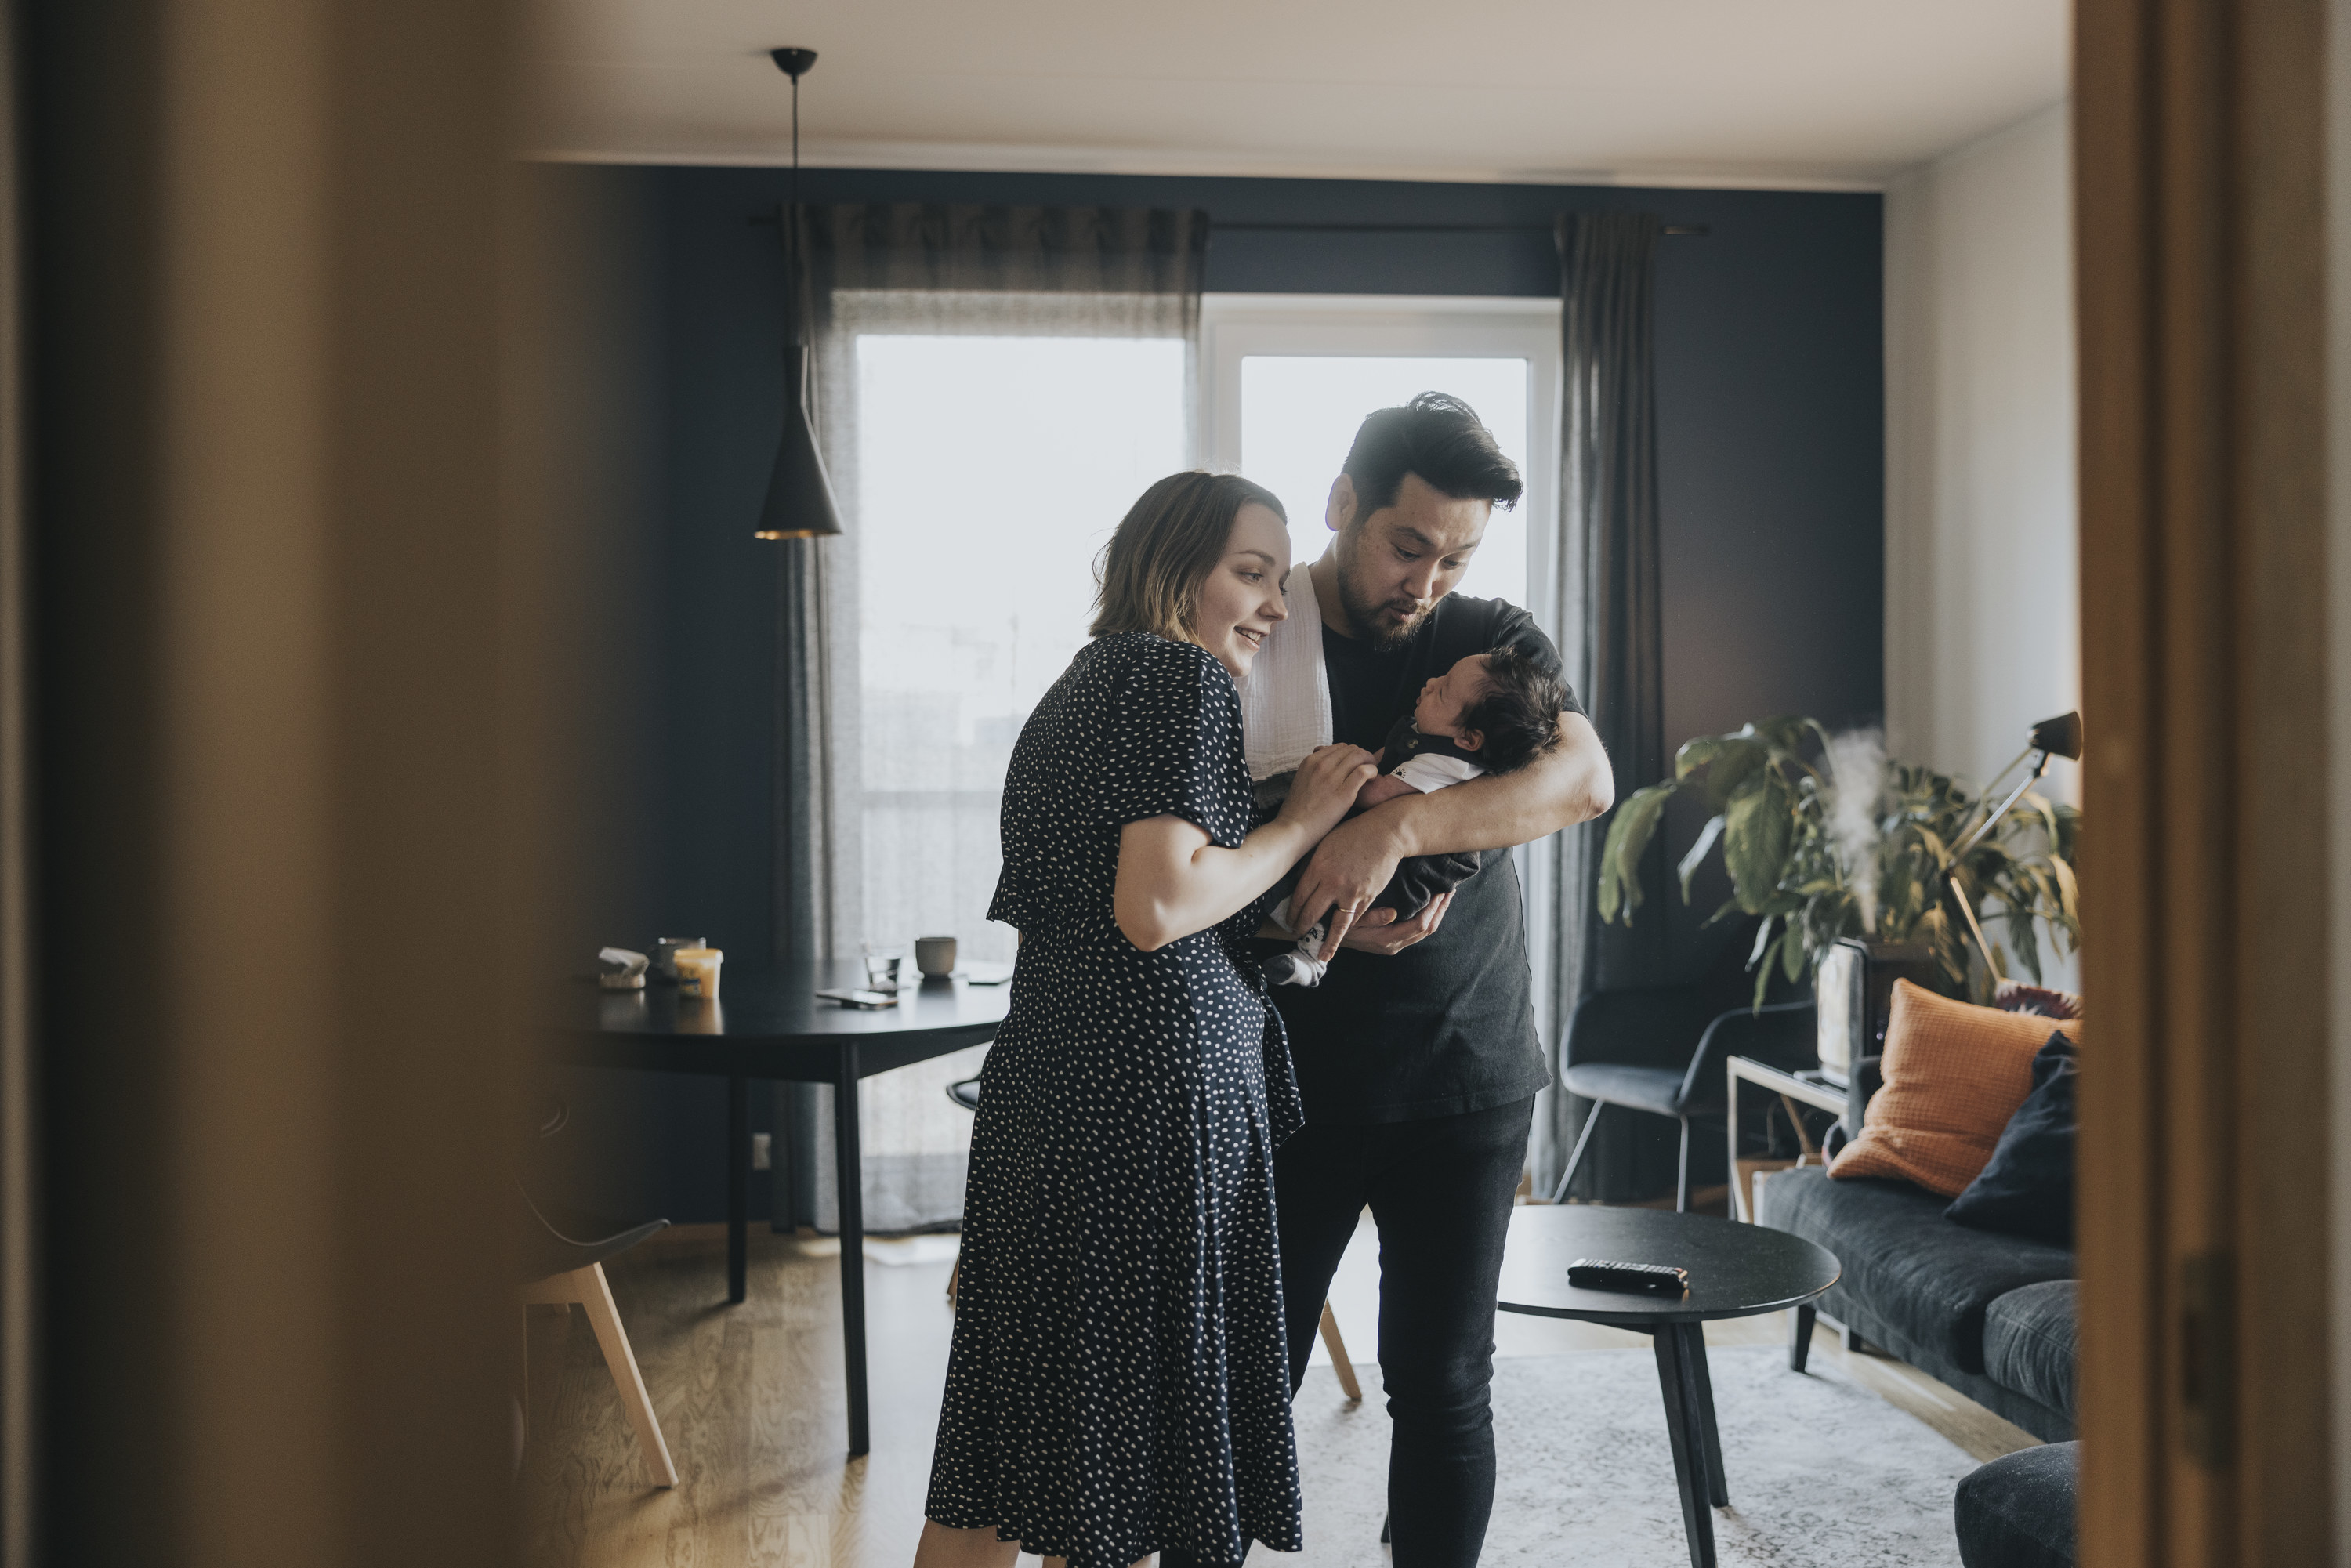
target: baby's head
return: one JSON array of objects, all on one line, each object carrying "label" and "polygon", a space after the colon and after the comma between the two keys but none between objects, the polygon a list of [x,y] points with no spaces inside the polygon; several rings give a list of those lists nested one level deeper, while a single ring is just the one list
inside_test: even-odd
[{"label": "baby's head", "polygon": [[1516,646],[1505,645],[1489,653],[1464,657],[1445,673],[1426,682],[1413,713],[1415,723],[1422,733],[1447,737],[1464,750],[1476,752],[1489,773],[1506,773],[1526,765],[1550,747],[1557,737],[1558,716],[1566,706],[1567,689],[1560,673]]}]

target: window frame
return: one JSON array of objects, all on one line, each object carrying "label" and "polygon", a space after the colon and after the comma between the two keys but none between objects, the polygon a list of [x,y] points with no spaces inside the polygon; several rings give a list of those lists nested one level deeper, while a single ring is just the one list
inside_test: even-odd
[{"label": "window frame", "polygon": [[1516,358],[1529,361],[1527,493],[1519,505],[1527,525],[1529,610],[1554,640],[1561,632],[1549,585],[1556,581],[1562,345],[1562,302],[1556,298],[1207,293],[1202,297],[1195,430],[1200,465],[1216,471],[1239,471],[1241,453],[1241,362],[1248,356]]},{"label": "window frame", "polygon": [[[1528,611],[1564,653],[1568,647],[1558,595],[1562,350],[1561,299],[1516,297],[1209,294],[1202,298],[1195,425],[1196,458],[1210,469],[1239,471],[1241,453],[1241,362],[1250,355],[1399,357],[1512,357],[1529,360],[1527,491],[1519,505],[1526,520]],[[1512,854],[1520,882],[1539,1025],[1546,1040],[1558,1038],[1550,1008],[1555,862],[1538,844],[1520,846]]]}]

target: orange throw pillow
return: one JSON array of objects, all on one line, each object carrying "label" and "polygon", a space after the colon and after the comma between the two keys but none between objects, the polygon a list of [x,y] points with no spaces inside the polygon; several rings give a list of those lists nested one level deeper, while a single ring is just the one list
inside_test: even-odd
[{"label": "orange throw pillow", "polygon": [[2053,1032],[2061,1030],[2080,1044],[2082,1024],[1981,1007],[1947,998],[1906,981],[1895,983],[1881,1065],[1884,1082],[1865,1109],[1863,1133],[1840,1152],[1830,1171],[1833,1177],[1880,1176],[1906,1179],[1938,1194],[1955,1197],[1982,1172],[2008,1123],[2032,1089],[2032,1060]]}]

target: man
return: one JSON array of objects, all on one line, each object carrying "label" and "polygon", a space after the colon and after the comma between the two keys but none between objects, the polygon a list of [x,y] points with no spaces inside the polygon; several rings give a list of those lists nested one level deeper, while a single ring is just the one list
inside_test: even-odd
[{"label": "man", "polygon": [[[1366,1204],[1379,1225],[1382,1269],[1379,1360],[1393,1420],[1389,1500],[1395,1568],[1467,1568],[1478,1560],[1490,1511],[1496,1471],[1489,1397],[1499,1263],[1515,1190],[1524,1166],[1534,1096],[1552,1078],[1534,1025],[1520,888],[1508,850],[1604,812],[1614,801],[1610,768],[1596,735],[1571,695],[1554,749],[1524,768],[1384,803],[1332,831],[1311,857],[1292,899],[1298,929],[1329,913],[1328,974],[1317,988],[1273,988],[1289,1034],[1308,1124],[1277,1151],[1277,1189],[1291,1377],[1301,1380],[1331,1279]],[[1332,543],[1292,587],[1290,616],[1277,627],[1293,669],[1319,635],[1332,739],[1375,750],[1426,679],[1468,655],[1513,643],[1557,664],[1558,653],[1523,609],[1452,593],[1476,554],[1494,504],[1513,505],[1523,492],[1518,473],[1467,404],[1426,392],[1364,421],[1326,503]],[[1479,873],[1409,920],[1368,908],[1405,855],[1485,851]],[[1253,680],[1250,705],[1286,705],[1293,731],[1303,703]],[[1325,1519],[1319,1530],[1368,1527]]]}]

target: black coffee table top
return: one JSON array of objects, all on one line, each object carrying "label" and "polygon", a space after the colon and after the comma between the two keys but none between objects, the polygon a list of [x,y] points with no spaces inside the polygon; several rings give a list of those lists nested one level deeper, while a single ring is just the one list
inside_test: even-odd
[{"label": "black coffee table top", "polygon": [[[1513,1210],[1500,1280],[1499,1306],[1505,1311],[1636,1327],[1756,1315],[1807,1301],[1837,1282],[1841,1270],[1837,1260],[1823,1249],[1793,1234],[1714,1218],[1662,1210],[1577,1205],[1530,1206]],[[1687,1270],[1691,1285],[1686,1296],[1668,1298],[1575,1288],[1567,1281],[1568,1266],[1579,1258],[1673,1266]]]}]

